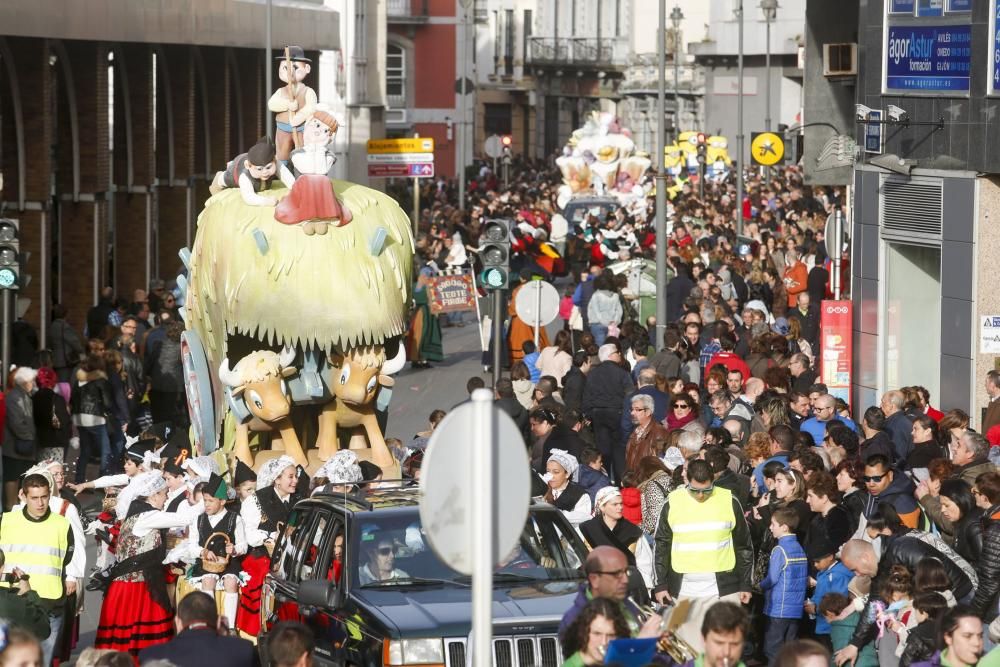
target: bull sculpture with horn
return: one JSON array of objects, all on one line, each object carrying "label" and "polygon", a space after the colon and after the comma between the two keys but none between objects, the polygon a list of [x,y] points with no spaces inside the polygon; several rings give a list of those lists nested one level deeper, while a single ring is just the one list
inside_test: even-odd
[{"label": "bull sculpture with horn", "polygon": [[387,359],[384,346],[378,345],[367,347],[355,348],[342,353],[337,351],[326,360],[329,371],[327,382],[334,400],[325,405],[319,419],[319,433],[317,442],[320,460],[325,460],[334,454],[338,447],[337,428],[362,429],[367,440],[367,448],[354,437],[351,441],[351,449],[368,451],[357,451],[359,458],[368,458],[386,472],[388,477],[394,472],[396,463],[386,444],[377,422],[376,409],[376,397],[381,388],[390,388],[394,386],[392,375],[401,370],[405,363],[404,345],[399,345],[399,350],[393,359]]},{"label": "bull sculpture with horn", "polygon": [[292,364],[295,356],[295,350],[285,347],[280,354],[271,351],[256,351],[240,359],[234,368],[230,368],[229,358],[225,358],[219,368],[219,379],[228,389],[234,400],[242,401],[250,417],[237,424],[234,455],[248,465],[253,466],[254,460],[249,444],[250,431],[260,432],[271,431],[275,432],[271,439],[272,450],[279,452],[282,450],[303,466],[307,466],[307,459],[290,419],[291,405],[287,380],[298,372]]}]

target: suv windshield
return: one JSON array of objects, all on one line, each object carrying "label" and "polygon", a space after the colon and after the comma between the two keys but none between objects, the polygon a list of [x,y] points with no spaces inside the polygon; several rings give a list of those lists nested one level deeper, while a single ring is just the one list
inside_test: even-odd
[{"label": "suv windshield", "polygon": [[[348,567],[353,584],[365,587],[385,587],[446,582],[468,586],[469,578],[457,572],[441,561],[431,547],[422,527],[418,512],[375,517],[365,517],[357,524],[359,529],[351,538],[355,545],[355,567]],[[582,578],[581,567],[586,554],[581,540],[555,512],[531,512],[519,543],[501,562],[495,571],[495,581],[550,581]]]},{"label": "suv windshield", "polygon": [[616,211],[619,206],[616,200],[600,201],[576,201],[570,200],[566,205],[563,211],[563,215],[571,224],[582,224],[588,215],[593,215],[603,223],[609,213]]}]

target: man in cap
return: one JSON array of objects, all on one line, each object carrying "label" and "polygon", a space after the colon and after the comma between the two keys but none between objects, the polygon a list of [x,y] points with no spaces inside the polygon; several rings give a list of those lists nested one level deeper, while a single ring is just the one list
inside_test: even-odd
[{"label": "man in cap", "polygon": [[292,150],[302,143],[305,123],[315,112],[318,102],[317,93],[303,82],[311,71],[311,59],[306,57],[302,48],[294,45],[285,48],[283,54],[276,57],[279,62],[278,69],[278,78],[286,84],[274,92],[268,101],[268,109],[275,114],[276,129],[275,134],[276,155],[278,160],[283,162],[287,161]]},{"label": "man in cap", "polygon": [[[243,521],[239,514],[227,510],[228,488],[222,477],[212,471],[202,490],[205,511],[192,522],[188,530],[188,539],[185,545],[185,556],[195,563],[188,580],[194,585],[200,586],[201,590],[214,596],[220,578],[224,589],[223,611],[229,627],[234,628],[239,598],[239,577],[242,567],[242,557],[248,549]],[[225,569],[220,573],[214,566],[211,572],[204,567],[207,562],[215,566],[226,560]]]}]

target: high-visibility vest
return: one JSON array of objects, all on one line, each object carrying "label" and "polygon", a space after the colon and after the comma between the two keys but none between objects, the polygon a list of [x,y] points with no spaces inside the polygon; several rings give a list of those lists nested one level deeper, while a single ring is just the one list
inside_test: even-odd
[{"label": "high-visibility vest", "polygon": [[731,535],[737,523],[732,504],[732,493],[728,490],[716,487],[710,497],[703,502],[699,502],[683,486],[669,494],[669,510],[667,519],[673,535],[671,546],[671,567],[677,573],[713,573],[733,570],[737,561]]},{"label": "high-visibility vest", "polygon": [[[46,520],[39,522],[29,521],[24,515],[24,510],[17,510],[4,514],[0,526],[0,546],[5,556],[4,573],[11,573],[15,567],[30,575],[30,587],[43,599],[56,600],[64,596],[63,578],[64,574],[63,566],[68,547],[69,521],[63,516],[51,513]],[[0,586],[11,587],[7,581],[0,581]]]}]

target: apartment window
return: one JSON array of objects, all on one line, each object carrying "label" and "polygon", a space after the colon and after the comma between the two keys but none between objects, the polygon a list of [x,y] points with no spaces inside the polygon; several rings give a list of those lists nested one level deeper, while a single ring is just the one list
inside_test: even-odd
[{"label": "apartment window", "polygon": [[533,30],[533,15],[532,10],[527,9],[523,11],[523,27],[522,31],[523,37],[523,52],[522,59],[525,64],[524,69],[525,74],[531,73],[528,64],[531,60],[530,55],[530,41]]},{"label": "apartment window", "polygon": [[488,103],[484,105],[484,131],[486,136],[510,134],[512,133],[512,108],[510,104],[490,104]]},{"label": "apartment window", "polygon": [[513,76],[514,41],[515,24],[514,19],[514,10],[509,9],[505,11],[505,33],[504,56],[504,74],[508,76]]},{"label": "apartment window", "polygon": [[390,108],[401,108],[406,106],[406,64],[405,51],[401,46],[391,43],[387,45],[386,70],[386,87],[387,103]]}]

